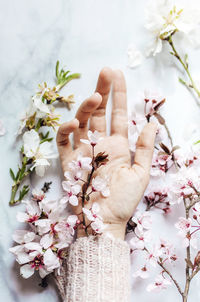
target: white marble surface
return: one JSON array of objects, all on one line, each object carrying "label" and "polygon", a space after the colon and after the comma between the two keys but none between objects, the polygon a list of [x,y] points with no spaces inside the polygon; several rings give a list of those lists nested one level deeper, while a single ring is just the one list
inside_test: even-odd
[{"label": "white marble surface", "polygon": [[[37,84],[45,80],[51,83],[56,60],[58,59],[72,71],[82,73],[82,78],[69,84],[68,88],[63,91],[67,94],[74,92],[78,101],[70,113],[66,110],[63,114],[63,120],[68,120],[73,116],[79,103],[94,90],[98,73],[103,66],[109,66],[123,70],[127,81],[129,108],[133,107],[139,93],[146,88],[160,89],[167,98],[167,104],[163,112],[173,133],[176,143],[181,142],[185,127],[194,122],[199,123],[199,116],[200,112],[190,94],[177,81],[178,70],[169,55],[161,55],[154,59],[147,59],[141,67],[131,71],[126,65],[127,60],[126,51],[129,43],[135,43],[138,48],[144,50],[148,37],[143,27],[145,0],[136,1],[130,0],[41,0],[17,0],[1,0],[0,19],[0,64],[1,68],[0,79],[0,117],[3,121],[7,130],[6,136],[0,137],[0,152],[1,156],[0,171],[0,222],[1,226],[0,239],[0,300],[8,302],[31,302],[60,301],[52,283],[45,291],[38,287],[38,279],[24,280],[20,277],[18,267],[14,262],[13,256],[9,254],[8,249],[12,244],[11,234],[18,225],[15,219],[15,214],[19,207],[9,208],[8,203],[10,195],[11,180],[8,171],[10,167],[15,168],[18,160],[19,143],[15,141],[15,134],[19,119],[21,113],[27,105],[29,98],[35,91]],[[182,301],[173,286],[159,294],[150,294],[145,291],[146,283],[135,281],[133,285],[132,301],[148,302],[169,301]],[[178,210],[167,220],[155,212],[155,231],[157,235],[162,234],[173,240],[174,234],[173,224],[178,214]],[[59,182],[61,175],[60,167],[55,162],[52,170],[46,174],[46,180],[50,179],[54,180],[52,195],[56,197],[60,194]],[[188,50],[191,57],[191,66],[197,76],[200,66],[199,60],[200,50]],[[200,301],[199,291],[197,287],[199,276],[193,283],[189,302]],[[178,279],[183,283],[183,263],[178,262],[178,268],[174,269]],[[32,185],[36,185],[39,180],[33,177],[30,181]],[[133,270],[136,265],[133,258]]]}]

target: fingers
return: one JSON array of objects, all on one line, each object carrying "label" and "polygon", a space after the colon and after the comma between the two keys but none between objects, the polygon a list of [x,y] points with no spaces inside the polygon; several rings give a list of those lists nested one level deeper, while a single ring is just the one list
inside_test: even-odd
[{"label": "fingers", "polygon": [[138,171],[140,170],[141,175],[145,176],[146,175],[148,180],[148,175],[150,170],[154,148],[155,136],[156,136],[157,126],[156,124],[151,122],[151,123],[146,124],[141,133],[139,137],[136,145],[136,149],[133,167],[138,169]]},{"label": "fingers", "polygon": [[69,139],[69,134],[73,132],[77,129],[79,125],[79,121],[76,119],[73,120],[68,122],[67,122],[61,125],[58,130],[56,140],[59,153],[61,159],[61,163],[67,151],[67,153],[72,151],[72,147],[70,142]]},{"label": "fingers", "polygon": [[113,78],[113,98],[112,109],[111,130],[111,135],[114,134],[119,134],[125,137],[128,137],[128,128],[127,107],[127,103],[126,86],[125,79],[123,74],[120,70],[116,70],[114,73]]},{"label": "fingers", "polygon": [[75,149],[80,144],[80,140],[81,138],[85,138],[87,137],[88,127],[88,121],[91,116],[91,115],[98,107],[101,103],[102,99],[101,95],[98,93],[94,93],[94,94],[83,102],[79,108],[76,114],[76,117],[79,121],[79,128],[77,128],[74,132],[74,143]]},{"label": "fingers", "polygon": [[92,131],[96,130],[100,132],[102,135],[106,135],[106,120],[105,115],[106,111],[106,107],[110,91],[112,82],[112,70],[109,68],[105,67],[100,73],[97,84],[96,91],[97,92],[102,96],[102,101],[98,107],[93,113],[90,120],[90,128]]}]

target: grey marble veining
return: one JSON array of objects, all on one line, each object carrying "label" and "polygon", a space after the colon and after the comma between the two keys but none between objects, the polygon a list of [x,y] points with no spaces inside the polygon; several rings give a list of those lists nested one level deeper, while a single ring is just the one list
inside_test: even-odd
[{"label": "grey marble veining", "polygon": [[[66,65],[71,71],[82,73],[82,79],[71,82],[62,92],[67,95],[74,93],[77,101],[71,111],[62,110],[62,121],[71,119],[81,101],[93,92],[100,69],[104,66],[109,66],[123,70],[127,81],[129,109],[133,107],[139,93],[148,88],[159,89],[167,98],[167,105],[163,111],[177,144],[182,142],[185,126],[193,122],[199,124],[199,110],[187,90],[178,83],[177,78],[178,72],[169,56],[162,54],[155,59],[148,59],[138,69],[130,70],[127,66],[127,60],[126,53],[129,43],[134,43],[141,51],[146,47],[147,35],[143,27],[145,0],[136,1],[130,0],[42,0],[17,0],[0,0],[0,69],[0,119],[4,122],[7,132],[5,136],[0,137],[0,223],[1,227],[0,238],[0,301],[13,302],[51,302],[60,301],[52,281],[47,289],[43,290],[38,286],[39,280],[35,276],[29,280],[23,280],[19,275],[19,267],[14,261],[14,257],[7,250],[12,244],[11,236],[14,229],[22,226],[15,219],[16,213],[22,206],[9,208],[8,203],[10,195],[11,181],[8,171],[10,167],[16,168],[19,157],[18,151],[20,143],[14,139],[20,115],[26,107],[30,97],[36,90],[38,83],[46,81],[52,85],[53,81],[55,63],[58,58],[62,65]],[[146,282],[133,281],[133,301],[150,302],[182,301],[173,287],[156,295],[145,293]],[[45,180],[53,180],[53,186],[50,194],[54,198],[60,195],[60,180],[62,176],[60,166],[55,161],[51,171],[47,172]],[[162,216],[157,214],[155,232],[158,232],[159,226],[163,223],[163,234],[173,239],[174,230],[172,225],[176,219],[177,211],[166,221]],[[194,72],[200,77],[199,68],[199,50],[188,50],[191,57],[191,66]],[[197,277],[192,286],[192,292],[189,302],[200,301],[200,296],[197,289],[200,277]],[[34,176],[29,181],[32,186],[40,185],[43,181]],[[175,272],[181,280],[182,264],[178,262]],[[133,271],[135,266],[133,258]]]}]

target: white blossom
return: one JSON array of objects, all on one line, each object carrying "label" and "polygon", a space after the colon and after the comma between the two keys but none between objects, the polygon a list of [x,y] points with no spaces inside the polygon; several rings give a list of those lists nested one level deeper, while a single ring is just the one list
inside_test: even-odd
[{"label": "white blossom", "polygon": [[33,166],[30,168],[36,170],[36,174],[42,177],[44,175],[45,171],[45,167],[50,165],[48,159],[55,158],[58,156],[52,153],[52,144],[49,142],[45,142],[41,144],[40,143],[40,139],[38,133],[34,130],[32,128],[32,130],[25,132],[23,136],[23,140],[24,152],[27,157],[33,159]]}]

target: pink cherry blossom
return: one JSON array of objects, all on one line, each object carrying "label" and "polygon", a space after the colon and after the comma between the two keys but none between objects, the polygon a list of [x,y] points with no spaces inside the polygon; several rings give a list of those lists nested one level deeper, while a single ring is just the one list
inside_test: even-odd
[{"label": "pink cherry blossom", "polygon": [[98,218],[102,219],[99,215],[98,213],[100,212],[100,208],[98,203],[96,202],[94,202],[91,209],[90,210],[86,208],[84,208],[82,209],[84,214],[85,214],[90,221],[95,221],[96,218]]},{"label": "pink cherry blossom", "polygon": [[91,145],[92,147],[96,146],[96,145],[102,138],[100,137],[100,133],[97,131],[96,130],[93,132],[89,130],[88,133],[88,140],[84,139],[80,139],[81,142],[87,144]]},{"label": "pink cherry blossom", "polygon": [[146,265],[144,266],[140,269],[133,273],[132,276],[135,278],[140,277],[142,279],[147,279],[149,277],[149,273],[147,268]]},{"label": "pink cherry blossom", "polygon": [[62,183],[63,189],[65,193],[65,194],[61,200],[59,201],[62,203],[66,203],[68,202],[74,206],[77,206],[78,204],[78,199],[77,195],[79,194],[81,190],[81,186],[78,184],[71,185],[68,181],[63,181]]},{"label": "pink cherry blossom", "polygon": [[130,246],[132,250],[139,249],[143,250],[146,244],[151,241],[151,231],[139,231],[136,227],[135,232],[136,236],[132,238],[129,242]]},{"label": "pink cherry blossom", "polygon": [[132,218],[132,221],[137,225],[136,228],[140,232],[141,232],[145,229],[147,230],[151,228],[152,222],[150,214],[146,212],[142,213],[141,213],[138,209]]},{"label": "pink cherry blossom", "polygon": [[83,157],[82,154],[79,154],[76,160],[71,160],[73,161],[68,164],[70,170],[75,171],[73,170],[81,169],[87,171],[91,171],[92,167],[91,165],[92,159],[91,157]]},{"label": "pink cherry blossom", "polygon": [[171,286],[171,282],[167,279],[162,276],[163,275],[158,275],[155,279],[154,283],[149,284],[147,287],[147,291],[149,292],[153,291],[158,292],[163,289],[166,289],[170,284]]},{"label": "pink cherry blossom", "polygon": [[103,196],[104,197],[108,197],[110,195],[110,191],[108,187],[108,182],[107,180],[100,177],[101,176],[96,176],[96,177],[92,179],[92,191],[95,192],[100,192]]},{"label": "pink cherry blossom", "polygon": [[179,233],[180,235],[185,234],[190,231],[192,222],[191,218],[189,218],[187,219],[183,217],[179,217],[179,221],[175,224],[175,226],[179,231]]},{"label": "pink cherry blossom", "polygon": [[79,218],[75,215],[72,215],[68,216],[68,217],[66,221],[64,220],[60,221],[59,223],[55,225],[55,229],[57,232],[58,233],[66,234],[67,231],[70,235],[72,235],[73,237],[74,233],[75,227],[77,223],[78,219]]},{"label": "pink cherry blossom", "polygon": [[161,210],[166,214],[168,214],[171,210],[170,205],[171,207],[171,201],[169,195],[169,190],[167,187],[157,186],[153,186],[151,185],[149,190],[148,190],[144,196],[144,201],[147,206],[147,209],[154,208],[160,209]]},{"label": "pink cherry blossom", "polygon": [[97,218],[96,220],[91,223],[91,227],[95,232],[95,233],[99,234],[97,233],[102,233],[102,232],[105,228],[106,227],[101,219]]},{"label": "pink cherry blossom", "polygon": [[173,164],[172,157],[172,155],[167,154],[163,154],[163,152],[158,151],[154,151],[152,163],[151,172],[150,172],[152,176],[164,176],[165,174]]}]

